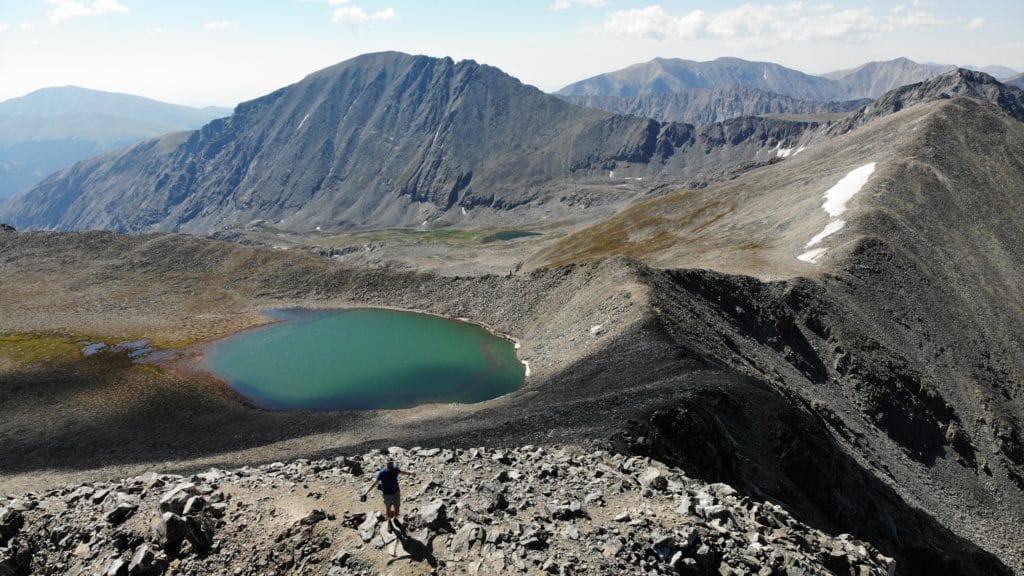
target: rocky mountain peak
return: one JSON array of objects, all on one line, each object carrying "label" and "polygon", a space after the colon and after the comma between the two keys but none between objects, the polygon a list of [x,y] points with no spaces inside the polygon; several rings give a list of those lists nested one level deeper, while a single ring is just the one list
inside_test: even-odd
[{"label": "rocky mountain peak", "polygon": [[844,132],[861,125],[875,118],[888,115],[918,104],[940,100],[965,97],[988,102],[999,107],[1018,120],[1024,121],[1024,91],[1014,86],[1004,85],[988,74],[963,68],[958,68],[925,80],[889,91],[873,103],[866,106],[841,123],[831,128],[835,132]]}]

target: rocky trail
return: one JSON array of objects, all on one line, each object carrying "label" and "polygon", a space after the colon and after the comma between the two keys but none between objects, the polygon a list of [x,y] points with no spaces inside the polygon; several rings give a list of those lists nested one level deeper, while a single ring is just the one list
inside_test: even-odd
[{"label": "rocky trail", "polygon": [[[209,471],[187,476],[151,472],[122,480],[68,485],[41,493],[29,493],[0,497],[0,574],[101,574],[108,576],[159,574],[652,574],[851,574],[859,576],[894,574],[895,562],[849,534],[828,535],[797,521],[780,506],[743,497],[725,483],[705,484],[652,459],[573,447],[522,446],[514,449],[390,448],[359,455]],[[387,457],[417,476],[403,476],[403,527],[391,530],[383,519],[376,494],[363,504],[358,498]]]}]

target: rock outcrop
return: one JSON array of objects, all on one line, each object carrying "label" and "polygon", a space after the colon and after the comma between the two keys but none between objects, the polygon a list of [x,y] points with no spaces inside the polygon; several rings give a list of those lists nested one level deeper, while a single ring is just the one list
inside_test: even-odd
[{"label": "rock outcrop", "polygon": [[[357,498],[386,456],[380,452],[226,470],[214,469],[186,476],[152,473],[122,480],[79,485],[0,499],[0,571],[8,575],[84,573],[129,576],[175,573],[228,574],[375,574],[405,563],[416,573],[457,574],[539,573],[558,574],[821,574],[894,575],[896,563],[851,534],[827,535],[798,521],[780,506],[739,496],[729,485],[698,482],[679,470],[645,458],[570,448],[523,446],[509,449],[387,449],[387,455],[418,475],[403,477],[403,521],[390,526],[377,510],[377,498],[362,504]],[[129,506],[132,514],[117,513]]]}]

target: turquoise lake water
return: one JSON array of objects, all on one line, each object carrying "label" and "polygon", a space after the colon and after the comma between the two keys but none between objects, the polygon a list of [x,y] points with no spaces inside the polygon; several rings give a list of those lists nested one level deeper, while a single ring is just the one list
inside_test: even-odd
[{"label": "turquoise lake water", "polygon": [[524,380],[524,368],[517,358],[513,344],[476,325],[423,314],[379,309],[355,309],[334,312],[278,311],[272,316],[283,321],[236,335],[213,346],[206,357],[207,368],[256,405],[274,409],[355,410],[408,407],[428,403],[476,403],[517,390]]}]

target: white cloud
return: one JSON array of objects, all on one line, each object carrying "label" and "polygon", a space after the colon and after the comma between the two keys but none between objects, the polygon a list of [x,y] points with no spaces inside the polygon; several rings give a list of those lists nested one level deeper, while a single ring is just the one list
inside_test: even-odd
[{"label": "white cloud", "polygon": [[350,2],[350,0],[326,0],[327,4],[332,5],[336,5],[345,4]]},{"label": "white cloud", "polygon": [[624,37],[643,37],[660,40],[669,37],[685,39],[694,39],[700,36],[708,24],[708,17],[702,10],[695,10],[683,16],[673,16],[659,6],[655,5],[642,8],[619,11],[610,13],[604,25],[605,30],[617,36]]},{"label": "white cloud", "polygon": [[240,25],[237,21],[227,20],[221,20],[219,21],[214,21],[208,22],[204,24],[204,28],[209,29],[221,29],[237,27]]},{"label": "white cloud", "polygon": [[83,0],[45,0],[54,7],[48,14],[51,25],[78,17],[100,15],[114,13],[129,13],[129,9],[115,0],[94,0],[90,2]]},{"label": "white cloud", "polygon": [[34,25],[28,22],[22,22],[17,26],[21,30],[30,30],[34,29]]},{"label": "white cloud", "polygon": [[643,37],[660,40],[669,38],[687,40],[706,38],[759,41],[768,43],[786,40],[805,42],[823,40],[854,42],[868,41],[876,32],[897,29],[931,27],[943,24],[942,20],[927,11],[899,6],[880,17],[869,8],[839,9],[827,4],[807,6],[802,2],[787,2],[780,4],[745,4],[736,8],[713,13],[695,10],[682,14],[673,14],[658,5],[609,13],[604,24],[605,31],[619,37]]},{"label": "white cloud", "polygon": [[334,10],[332,20],[333,23],[343,23],[360,24],[372,21],[388,21],[396,18],[396,11],[392,8],[387,8],[369,15],[364,9],[358,6],[348,6]]},{"label": "white cloud", "polygon": [[986,19],[979,17],[975,17],[968,22],[966,26],[968,30],[978,30],[983,28],[986,24]]},{"label": "white cloud", "polygon": [[925,28],[938,26],[944,24],[943,20],[932,14],[921,10],[909,10],[903,6],[898,6],[890,10],[886,23],[891,28]]},{"label": "white cloud", "polygon": [[608,4],[608,0],[555,0],[553,4],[548,8],[552,10],[564,10],[570,8],[573,4],[578,5],[596,7],[604,6]]}]

